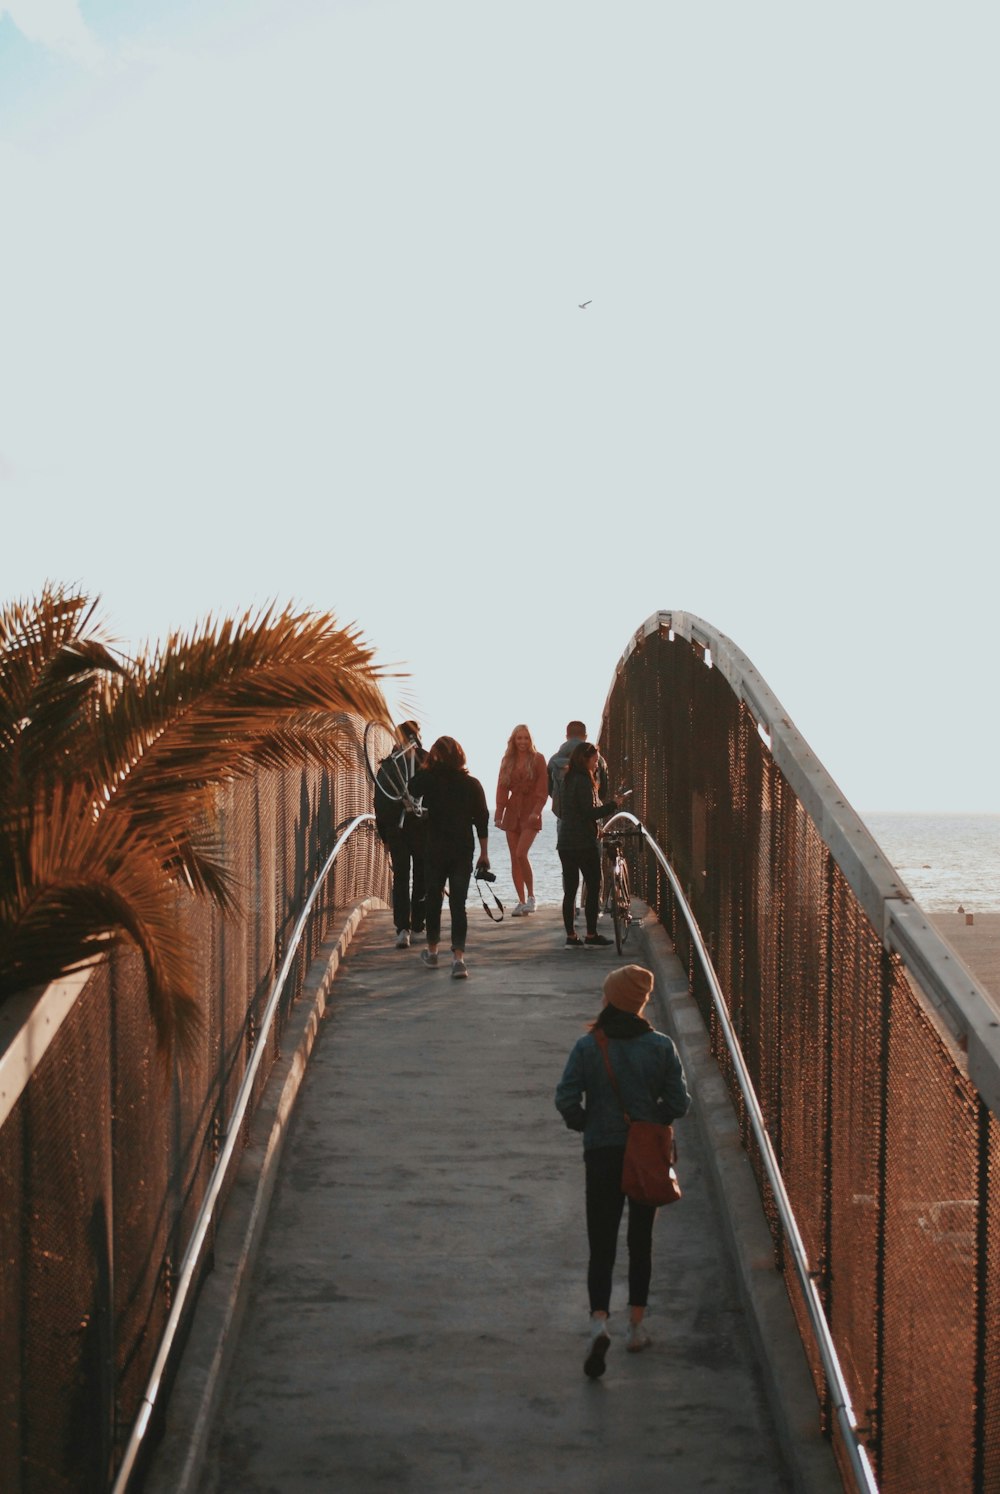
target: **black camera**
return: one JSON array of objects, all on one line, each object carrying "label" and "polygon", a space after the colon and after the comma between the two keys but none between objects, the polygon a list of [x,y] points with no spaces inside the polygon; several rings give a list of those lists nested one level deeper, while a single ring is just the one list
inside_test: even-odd
[{"label": "black camera", "polygon": [[496,881],[496,874],[489,869],[481,866],[476,867],[475,876],[477,880],[484,880],[491,883]]}]

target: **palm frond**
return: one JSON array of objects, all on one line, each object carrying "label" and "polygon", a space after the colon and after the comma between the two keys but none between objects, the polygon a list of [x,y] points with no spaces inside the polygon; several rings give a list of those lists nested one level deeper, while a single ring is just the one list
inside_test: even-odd
[{"label": "palm frond", "polygon": [[357,718],[391,723],[379,681],[387,676],[355,627],[341,628],[333,616],[270,608],[206,624],[126,661],[117,656],[96,618],[96,604],[76,590],[47,585],[39,599],[0,609],[0,997],[67,972],[123,941],[136,945],[145,961],[151,1007],[163,1047],[192,1040],[198,1016],[176,908],[182,891],[209,897],[229,914],[236,910],[240,891],[215,829],[218,786],[261,769],[283,769],[309,761],[333,769],[358,758]]},{"label": "palm frond", "polygon": [[88,774],[93,764],[92,728],[108,676],[123,672],[123,664],[111,650],[94,618],[95,605],[82,595],[50,585],[36,602],[16,604],[0,611],[0,816],[9,800],[30,798],[38,781]]},{"label": "palm frond", "polygon": [[44,801],[32,805],[17,835],[6,839],[6,875],[0,887],[0,999],[73,970],[116,943],[130,942],[140,950],[146,967],[150,1006],[162,1047],[188,1043],[195,1035],[198,1017],[189,959],[179,921],[177,891],[150,850],[122,820],[96,816],[86,787],[59,787]]},{"label": "palm frond", "polygon": [[244,618],[240,625],[226,624],[187,640],[175,638],[150,661],[141,657],[121,687],[102,726],[103,774],[113,800],[148,822],[165,813],[177,822],[202,807],[205,787],[245,775],[256,766],[286,767],[307,760],[330,766],[343,761],[340,750],[349,730],[335,713],[390,721],[371,654],[350,631],[339,628],[331,617],[287,613]]}]

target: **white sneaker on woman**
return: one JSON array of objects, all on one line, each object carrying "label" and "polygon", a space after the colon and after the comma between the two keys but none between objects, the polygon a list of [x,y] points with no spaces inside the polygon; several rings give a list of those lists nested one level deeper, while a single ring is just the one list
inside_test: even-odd
[{"label": "white sneaker on woman", "polygon": [[637,1353],[650,1347],[652,1342],[643,1324],[630,1321],[626,1333],[626,1350],[631,1353]]},{"label": "white sneaker on woman", "polygon": [[522,902],[518,902],[511,912],[512,917],[524,916],[529,910],[527,904]]},{"label": "white sneaker on woman", "polygon": [[536,904],[534,896],[530,895],[524,905],[525,911],[528,913],[533,913],[536,909]]}]

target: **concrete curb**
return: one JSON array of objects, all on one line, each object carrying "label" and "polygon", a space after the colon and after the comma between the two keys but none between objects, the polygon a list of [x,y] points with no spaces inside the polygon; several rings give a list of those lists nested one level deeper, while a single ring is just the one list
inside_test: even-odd
[{"label": "concrete curb", "polygon": [[198,1295],[192,1325],[166,1408],[163,1436],[142,1483],[144,1494],[196,1494],[211,1431],[239,1333],[254,1265],[292,1113],[340,962],[367,913],[387,907],[380,898],[361,899],[350,911],[337,937],[326,940],[307,974],[302,995],[292,1010],[282,1038],[283,1053],[273,1068],[252,1123],[257,1138],[244,1151],[217,1231],[213,1267]]},{"label": "concrete curb", "polygon": [[[843,1494],[844,1486],[831,1444],[820,1429],[820,1408],[784,1280],[775,1266],[771,1239],[753,1172],[741,1143],[737,1119],[724,1079],[710,1051],[708,1035],[700,1010],[689,993],[688,978],[663,927],[652,911],[643,911],[642,933],[657,982],[653,1000],[659,1018],[678,1046],[694,1101],[691,1112],[702,1138],[707,1165],[726,1233],[774,1424],[797,1494]],[[678,1167],[683,1187],[683,1156]]]}]

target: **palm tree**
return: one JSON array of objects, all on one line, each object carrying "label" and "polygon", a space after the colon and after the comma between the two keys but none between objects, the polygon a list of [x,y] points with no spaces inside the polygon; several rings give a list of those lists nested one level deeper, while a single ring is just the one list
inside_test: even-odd
[{"label": "palm tree", "polygon": [[128,661],[114,651],[96,617],[96,603],[76,591],[48,585],[39,598],[0,609],[0,1000],[79,969],[120,942],[135,944],[144,959],[153,1017],[162,1049],[188,1045],[201,1025],[184,940],[177,925],[179,888],[234,909],[237,892],[216,838],[213,813],[217,787],[261,767],[282,768],[307,760],[330,767],[344,762],[346,724],[331,713],[350,713],[389,723],[372,653],[353,628],[340,628],[332,616],[271,609],[202,625]]}]

